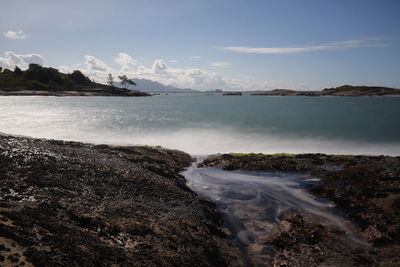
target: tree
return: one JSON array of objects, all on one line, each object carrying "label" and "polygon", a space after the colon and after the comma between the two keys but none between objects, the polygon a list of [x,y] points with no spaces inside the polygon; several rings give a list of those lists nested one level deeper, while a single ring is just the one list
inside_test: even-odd
[{"label": "tree", "polygon": [[130,79],[125,75],[121,75],[123,76],[118,76],[119,80],[120,78],[120,83],[123,87],[124,85],[124,87],[126,90],[129,85],[133,85],[136,86],[136,83]]},{"label": "tree", "polygon": [[14,70],[14,74],[17,75],[22,75],[23,73],[21,69],[17,66],[15,66]]},{"label": "tree", "polygon": [[72,79],[72,80],[75,84],[80,85],[90,85],[92,83],[89,78],[86,77],[82,72],[78,70],[74,70],[73,73],[67,75]]},{"label": "tree", "polygon": [[114,78],[110,72],[107,77],[107,84],[111,85],[109,86],[114,86]]}]

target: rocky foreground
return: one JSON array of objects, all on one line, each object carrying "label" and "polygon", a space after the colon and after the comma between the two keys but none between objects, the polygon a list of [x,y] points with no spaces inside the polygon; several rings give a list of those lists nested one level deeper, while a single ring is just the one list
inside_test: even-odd
[{"label": "rocky foreground", "polygon": [[296,172],[307,173],[321,178],[320,182],[315,186],[309,188],[315,195],[330,199],[355,225],[357,236],[350,245],[351,238],[344,239],[340,229],[323,224],[319,219],[297,211],[291,211],[281,214],[279,230],[259,242],[256,250],[248,251],[250,257],[259,258],[264,254],[270,254],[271,262],[276,266],[400,266],[400,157],[368,156],[341,156],[317,154],[292,155],[288,154],[265,155],[261,154],[226,154],[208,157],[200,166],[205,167],[221,167],[227,170],[242,170]]},{"label": "rocky foreground", "polygon": [[201,199],[186,186],[184,178],[177,173],[191,162],[191,157],[185,153],[171,150],[146,147],[121,147],[97,146],[79,143],[25,138],[0,135],[0,266],[145,266],[164,265],[187,266],[193,265],[212,266],[223,266],[227,264],[225,255],[220,252],[226,250],[218,226],[219,219],[212,204]]},{"label": "rocky foreground", "polygon": [[281,214],[278,230],[254,244],[245,259],[241,258],[242,252],[228,245],[226,234],[221,229],[221,220],[213,204],[204,200],[189,189],[179,172],[193,160],[188,154],[174,150],[146,147],[116,147],[0,135],[0,266],[148,266],[163,265],[186,266],[235,266],[262,260],[266,266],[396,266],[400,261],[400,157],[392,157],[305,155],[267,155],[253,154],[219,155],[210,157],[203,162],[202,166],[218,166],[227,169],[259,170],[308,173],[320,177],[322,181],[310,189],[314,194],[332,200],[355,225],[358,235],[354,243],[348,244],[344,236],[343,230],[323,224],[309,214],[289,210]]}]

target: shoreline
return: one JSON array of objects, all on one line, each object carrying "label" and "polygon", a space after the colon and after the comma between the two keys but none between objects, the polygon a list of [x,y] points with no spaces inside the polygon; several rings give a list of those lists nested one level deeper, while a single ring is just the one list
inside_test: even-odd
[{"label": "shoreline", "polygon": [[[0,165],[2,176],[0,208],[0,243],[5,249],[3,262],[8,263],[15,261],[38,265],[59,263],[64,264],[84,263],[105,265],[117,262],[128,264],[134,262],[153,264],[155,260],[167,264],[189,264],[201,257],[204,265],[243,265],[236,247],[229,247],[224,233],[220,229],[221,219],[213,203],[206,201],[191,190],[180,172],[193,161],[193,157],[180,151],[156,147],[97,145],[77,142],[30,138],[0,133]],[[336,155],[314,154],[247,154],[237,153],[209,156],[203,160],[200,167],[221,167],[228,170],[248,170],[308,173],[322,178],[319,184],[309,190],[312,194],[332,200],[361,230],[363,238],[372,244],[375,254],[363,252],[341,253],[328,249],[330,230],[319,226],[303,215],[295,213],[284,214],[281,219],[283,224],[291,226],[263,243],[274,264],[284,264],[288,259],[299,264],[314,264],[323,254],[328,258],[340,257],[347,262],[358,263],[364,261],[369,266],[398,260],[400,226],[395,225],[400,219],[400,209],[396,205],[400,200],[400,157],[386,156]],[[312,233],[322,238],[292,242],[290,238],[301,238]],[[79,244],[84,250],[76,248],[75,243]],[[39,247],[46,247],[47,252]]]},{"label": "shoreline", "polygon": [[76,90],[62,91],[58,92],[52,91],[43,91],[21,90],[12,91],[4,90],[0,90],[0,96],[55,96],[59,97],[74,96],[89,96],[87,97],[101,96],[131,97],[154,96],[161,96],[171,94],[185,94],[210,95],[233,96],[253,96],[276,97],[312,97],[316,98],[321,97],[349,97],[353,98],[358,97],[372,97],[376,98],[383,97],[400,97],[400,93],[392,94],[387,94],[365,95],[362,94],[358,95],[323,95],[318,93],[319,91],[315,94],[311,94],[302,93],[302,91],[295,91],[299,93],[293,94],[288,94],[274,93],[270,91],[263,92],[257,93],[242,91],[235,92],[231,93],[221,94],[212,94],[204,92],[187,92],[183,93],[177,92],[162,92],[158,93],[152,92],[146,92],[134,90],[129,90],[133,93],[124,93],[116,92],[118,93],[104,92],[87,92]]},{"label": "shoreline", "polygon": [[254,93],[253,95],[260,95],[289,96],[313,96],[311,97],[320,96],[373,96],[389,96],[391,95],[396,96],[400,96],[400,89],[392,88],[377,86],[360,86],[344,85],[339,87],[331,88],[326,88],[320,91],[301,91],[286,89],[275,89],[271,91],[267,91],[258,93]]},{"label": "shoreline", "polygon": [[77,90],[53,91],[28,90],[14,90],[16,91],[9,90],[0,90],[0,96],[55,96],[59,97],[72,96],[109,96],[132,97],[137,97],[152,96],[144,92],[139,91],[135,90],[127,90],[129,89],[124,90],[122,89],[119,91],[114,92],[110,90],[99,89]]}]

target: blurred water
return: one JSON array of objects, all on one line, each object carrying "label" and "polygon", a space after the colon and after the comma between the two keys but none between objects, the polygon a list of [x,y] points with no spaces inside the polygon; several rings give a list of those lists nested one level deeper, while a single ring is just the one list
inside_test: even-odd
[{"label": "blurred water", "polygon": [[[264,236],[268,233],[268,229],[273,224],[280,221],[279,216],[284,212],[290,209],[303,210],[325,219],[327,223],[332,224],[343,229],[345,232],[352,232],[346,225],[349,223],[336,214],[333,203],[320,199],[318,200],[307,192],[304,186],[314,184],[320,179],[305,174],[246,171],[227,171],[217,168],[197,168],[193,166],[182,173],[187,180],[188,186],[201,195],[216,203],[218,208],[225,216],[229,220],[225,222],[233,233],[240,238],[243,243],[248,243],[253,239],[260,235]],[[262,221],[266,223],[267,227],[263,228],[249,229],[246,225],[251,226],[253,221]],[[233,218],[230,222],[229,218]]]},{"label": "blurred water", "polygon": [[80,141],[97,143],[158,145],[182,150],[192,154],[201,155],[226,152],[258,152],[271,153],[286,152],[290,153],[317,152],[340,154],[377,154],[400,155],[400,98],[394,97],[276,97],[243,95],[239,97],[196,94],[171,94],[167,96],[160,96],[133,98],[113,97],[0,97],[0,132],[38,137]]},{"label": "blurred water", "polygon": [[248,266],[265,266],[269,254],[262,251],[268,238],[281,232],[285,225],[282,221],[282,214],[289,212],[293,212],[304,215],[312,222],[324,225],[335,231],[335,244],[348,251],[355,249],[368,249],[369,245],[358,237],[358,232],[352,223],[341,215],[332,202],[317,198],[306,191],[305,187],[316,183],[319,179],[310,175],[295,173],[283,173],[252,171],[227,171],[217,168],[198,168],[194,164],[182,173],[185,177],[190,188],[210,201],[214,202],[223,219],[222,228],[228,236],[229,243],[232,247],[239,248],[241,257],[246,261]]}]

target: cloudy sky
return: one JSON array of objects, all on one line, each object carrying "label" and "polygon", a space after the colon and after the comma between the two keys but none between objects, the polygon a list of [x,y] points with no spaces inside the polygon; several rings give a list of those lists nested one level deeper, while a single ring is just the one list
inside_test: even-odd
[{"label": "cloudy sky", "polygon": [[17,65],[23,68],[32,62],[59,68],[65,73],[78,68],[97,81],[103,81],[108,73],[118,74],[124,73],[133,78],[144,78],[183,88],[187,87],[202,90],[219,88],[249,90],[283,88],[308,90],[347,84],[378,85],[400,87],[400,1],[396,0],[203,0],[129,0],[108,1],[15,0],[1,1],[0,32],[0,66],[11,68]]}]

